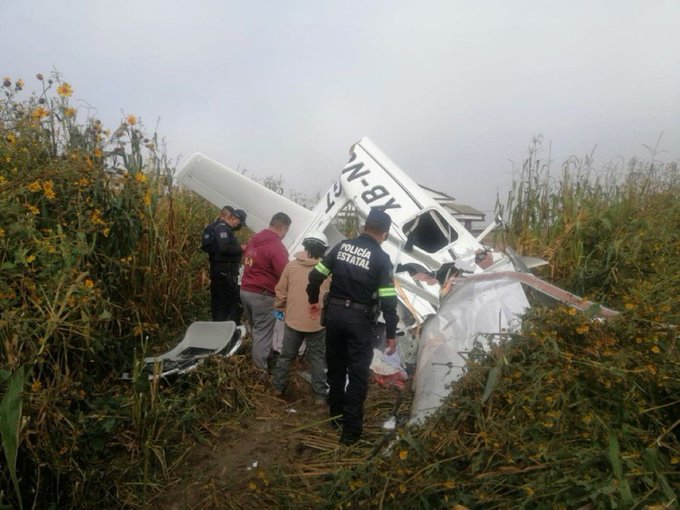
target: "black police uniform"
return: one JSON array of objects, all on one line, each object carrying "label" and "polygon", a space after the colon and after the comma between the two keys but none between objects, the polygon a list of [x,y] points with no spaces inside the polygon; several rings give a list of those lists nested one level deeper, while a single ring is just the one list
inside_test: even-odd
[{"label": "black police uniform", "polygon": [[[363,426],[363,404],[366,398],[373,351],[372,339],[375,320],[374,308],[378,298],[386,324],[387,338],[395,338],[398,319],[396,312],[397,299],[393,281],[393,272],[391,260],[373,237],[365,233],[354,239],[343,241],[334,247],[310,273],[307,290],[309,303],[318,303],[320,285],[332,272],[332,280],[324,314],[326,333],[327,378],[330,389],[328,399],[331,417],[342,415],[342,443],[351,443],[359,439]],[[349,383],[345,389],[346,374],[349,378]]]},{"label": "black police uniform", "polygon": [[221,321],[232,320],[239,324],[241,313],[240,293],[238,283],[239,268],[242,252],[240,244],[233,230],[225,221],[220,218],[213,223],[213,246],[209,253],[211,286],[211,309],[213,321]]}]

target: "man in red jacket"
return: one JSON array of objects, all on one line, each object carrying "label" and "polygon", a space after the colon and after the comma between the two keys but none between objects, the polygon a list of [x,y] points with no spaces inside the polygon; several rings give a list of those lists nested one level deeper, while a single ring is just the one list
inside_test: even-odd
[{"label": "man in red jacket", "polygon": [[288,253],[282,242],[290,227],[291,217],[280,211],[273,216],[268,227],[259,232],[249,240],[244,251],[243,262],[243,271],[240,294],[245,316],[252,326],[252,358],[254,363],[258,368],[267,370],[272,348],[272,337],[276,320],[274,312],[275,287],[288,261]]}]

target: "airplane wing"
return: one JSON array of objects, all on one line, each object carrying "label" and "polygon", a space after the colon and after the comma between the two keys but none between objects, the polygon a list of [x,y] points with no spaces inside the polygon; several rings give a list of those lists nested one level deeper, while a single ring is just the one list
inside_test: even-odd
[{"label": "airplane wing", "polygon": [[311,211],[239,173],[201,154],[197,153],[190,157],[186,164],[175,175],[176,179],[215,205],[220,208],[227,205],[246,210],[248,215],[247,222],[248,227],[256,232],[267,227],[272,216],[278,212],[284,212],[291,217],[292,221],[288,236],[284,240],[284,244],[291,245],[308,224],[314,219],[314,215]]}]

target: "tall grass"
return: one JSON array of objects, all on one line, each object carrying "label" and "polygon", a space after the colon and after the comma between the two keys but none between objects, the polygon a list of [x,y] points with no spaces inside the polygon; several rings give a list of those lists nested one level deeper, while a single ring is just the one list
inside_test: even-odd
[{"label": "tall grass", "polygon": [[648,161],[633,159],[625,163],[611,164],[600,170],[594,168],[591,155],[582,158],[572,157],[563,163],[557,176],[552,175],[550,163],[541,161],[541,146],[538,138],[530,148],[529,155],[514,182],[505,204],[498,204],[499,212],[505,216],[507,226],[503,233],[503,241],[522,253],[545,258],[549,263],[549,277],[573,291],[621,307],[634,305],[646,307],[649,316],[678,323],[677,309],[669,316],[658,312],[670,313],[680,289],[678,279],[668,275],[677,275],[680,269],[680,200],[680,172],[677,161],[659,162],[653,150]]},{"label": "tall grass", "polygon": [[[186,415],[194,391],[188,387],[169,394],[139,377],[134,385],[120,383],[117,376],[146,354],[176,341],[188,322],[208,316],[206,258],[197,247],[202,227],[214,218],[216,209],[187,191],[172,185],[173,168],[156,134],[146,136],[141,120],[129,114],[111,131],[73,100],[73,88],[58,74],[36,76],[37,92],[27,95],[24,80],[3,79],[0,103],[0,367],[1,421],[5,462],[0,470],[0,504],[48,507],[141,506],[168,476],[167,465],[182,447],[179,439],[198,423],[197,412]],[[204,401],[202,412],[215,413],[215,403]]]}]

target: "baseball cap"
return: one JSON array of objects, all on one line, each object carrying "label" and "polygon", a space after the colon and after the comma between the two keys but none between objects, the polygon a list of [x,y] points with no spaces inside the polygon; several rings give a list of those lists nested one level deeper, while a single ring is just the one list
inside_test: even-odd
[{"label": "baseball cap", "polygon": [[368,213],[367,222],[370,222],[377,226],[381,228],[383,232],[387,232],[390,230],[391,222],[391,217],[386,213],[382,210],[374,208]]},{"label": "baseball cap", "polygon": [[246,226],[246,222],[247,214],[244,210],[240,209],[235,209],[232,214],[240,220],[241,226]]}]

